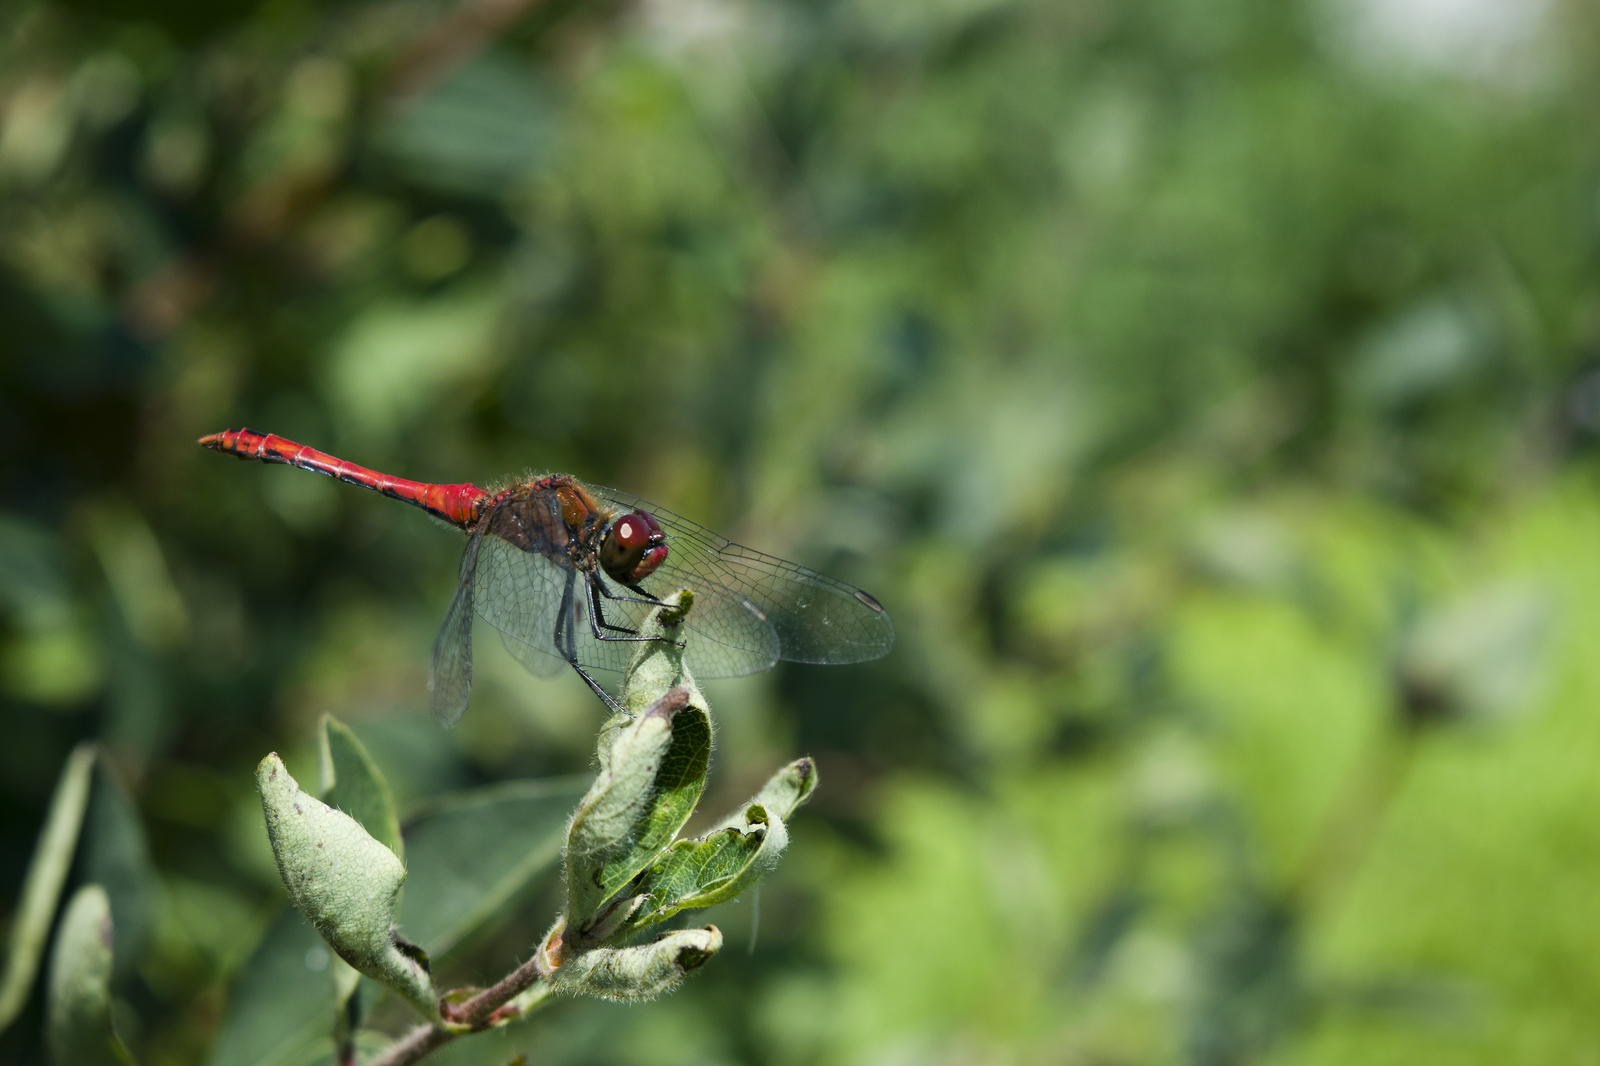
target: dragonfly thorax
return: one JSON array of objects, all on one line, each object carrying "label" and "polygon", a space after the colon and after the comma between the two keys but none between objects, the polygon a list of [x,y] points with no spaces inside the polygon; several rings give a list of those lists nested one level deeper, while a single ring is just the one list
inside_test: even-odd
[{"label": "dragonfly thorax", "polygon": [[498,497],[489,512],[487,531],[523,550],[543,554],[583,573],[600,569],[621,585],[634,587],[664,563],[669,553],[664,530],[651,514],[642,510],[623,511],[595,498],[583,485],[567,475],[551,475],[508,490]]}]

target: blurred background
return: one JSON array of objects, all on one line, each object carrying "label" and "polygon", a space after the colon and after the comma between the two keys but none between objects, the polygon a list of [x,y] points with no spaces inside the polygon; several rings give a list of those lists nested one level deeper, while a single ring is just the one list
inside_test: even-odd
[{"label": "blurred background", "polygon": [[[472,710],[447,734],[428,717],[425,672],[464,540],[412,508],[296,470],[233,461],[194,446],[198,435],[248,424],[404,477],[456,483],[559,470],[636,493],[746,543],[862,584],[893,612],[899,643],[887,660],[848,668],[794,666],[706,686],[720,725],[707,822],[792,757],[815,755],[823,782],[762,896],[716,910],[730,946],[674,995],[643,1007],[567,1001],[506,1032],[457,1044],[440,1062],[841,1064],[1594,1063],[1600,1056],[1600,467],[1600,107],[1595,8],[1575,0],[301,0],[14,0],[0,12],[0,907],[10,914],[65,753],[88,737],[107,751],[73,878],[113,883],[118,1027],[142,1064],[209,1063],[239,970],[284,906],[251,774],[270,749],[310,774],[320,713],[352,723],[405,803],[474,784],[586,772],[602,710],[575,677],[536,681],[482,634]],[[439,961],[452,982],[491,979],[527,951],[556,907],[547,887],[491,937]],[[41,1063],[38,996],[0,1040],[5,1062]]]}]

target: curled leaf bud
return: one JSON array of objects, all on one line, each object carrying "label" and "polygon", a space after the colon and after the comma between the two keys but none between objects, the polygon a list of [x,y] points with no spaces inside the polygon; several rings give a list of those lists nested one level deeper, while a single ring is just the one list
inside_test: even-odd
[{"label": "curled leaf bud", "polygon": [[780,770],[754,798],[700,838],[678,841],[642,876],[625,930],[627,934],[668,919],[681,911],[708,907],[738,897],[776,864],[789,838],[785,820],[815,789],[818,778],[813,760],[803,757]]},{"label": "curled leaf bud", "polygon": [[359,971],[389,986],[429,1017],[437,1018],[437,1004],[425,953],[396,934],[394,919],[406,871],[394,852],[370,835],[356,820],[303,792],[275,753],[262,760],[256,773],[269,835],[283,882],[292,901],[342,959]]},{"label": "curled leaf bud", "polygon": [[565,849],[568,923],[571,929],[594,944],[606,935],[596,928],[615,915],[607,905],[666,849],[693,811],[705,784],[711,744],[710,718],[702,700],[697,704],[691,688],[677,687],[664,694],[627,727],[602,736],[602,769],[570,823]]},{"label": "curled leaf bud", "polygon": [[648,1000],[669,991],[679,983],[687,972],[706,963],[722,946],[722,935],[714,925],[700,929],[681,930],[666,934],[650,944],[625,948],[601,948],[581,953],[570,958],[554,974],[552,979],[556,990],[624,1001]]},{"label": "curled leaf bud", "polygon": [[704,708],[707,702],[683,664],[685,650],[682,623],[691,610],[695,597],[691,590],[684,589],[666,597],[661,606],[655,609],[640,628],[640,636],[658,638],[639,643],[624,674],[621,701],[626,711],[635,718],[672,689],[682,687],[688,689],[692,705]]}]

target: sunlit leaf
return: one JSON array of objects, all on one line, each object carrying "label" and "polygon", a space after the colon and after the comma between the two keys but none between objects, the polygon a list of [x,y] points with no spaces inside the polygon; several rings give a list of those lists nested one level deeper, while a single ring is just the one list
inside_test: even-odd
[{"label": "sunlit leaf", "polygon": [[632,931],[663,921],[684,910],[704,908],[735,898],[775,865],[788,841],[786,818],[814,792],[818,778],[811,759],[801,759],[780,770],[758,795],[713,830],[696,839],[676,841],[646,873],[637,890],[644,899],[628,921]]},{"label": "sunlit leaf", "polygon": [[372,837],[389,848],[398,857],[404,860],[404,846],[393,798],[386,781],[364,746],[349,728],[330,715],[324,715],[320,732],[320,770],[322,799],[327,804],[348,814],[363,826]]},{"label": "sunlit leaf", "polygon": [[662,854],[692,813],[703,788],[711,743],[710,719],[703,705],[691,705],[688,691],[680,689],[666,694],[633,722],[621,728],[606,728],[601,735],[601,771],[572,818],[565,847],[568,918],[574,930],[587,934],[601,907]]},{"label": "sunlit leaf", "polygon": [[641,644],[624,677],[622,702],[636,718],[617,714],[601,729],[597,754],[601,770],[573,816],[565,845],[568,920],[574,931],[587,935],[599,909],[666,849],[693,812],[705,784],[712,738],[711,723],[705,700],[683,664],[683,647],[679,644],[684,607],[692,605],[692,594],[681,592],[653,612],[640,634],[665,638]]}]

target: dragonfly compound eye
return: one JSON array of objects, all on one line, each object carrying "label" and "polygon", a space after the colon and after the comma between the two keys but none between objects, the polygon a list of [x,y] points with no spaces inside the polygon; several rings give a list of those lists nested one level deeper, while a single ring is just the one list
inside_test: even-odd
[{"label": "dragonfly compound eye", "polygon": [[664,535],[654,517],[644,512],[629,512],[617,518],[603,540],[599,553],[601,565],[611,577],[626,584],[636,584],[655,570],[666,559],[668,552]]}]

